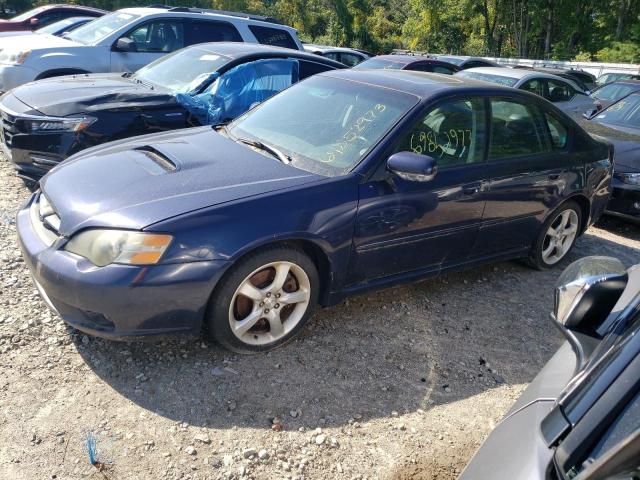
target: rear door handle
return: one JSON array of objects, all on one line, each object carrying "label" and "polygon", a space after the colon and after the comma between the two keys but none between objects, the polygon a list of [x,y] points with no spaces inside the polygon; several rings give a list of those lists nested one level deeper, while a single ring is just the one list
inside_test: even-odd
[{"label": "rear door handle", "polygon": [[470,184],[472,185],[467,185],[462,187],[462,191],[463,195],[465,195],[469,196],[477,194],[481,191],[482,187],[481,184]]},{"label": "rear door handle", "polygon": [[553,173],[555,174],[551,174],[547,177],[551,180],[558,180],[560,178],[560,174],[558,173]]}]

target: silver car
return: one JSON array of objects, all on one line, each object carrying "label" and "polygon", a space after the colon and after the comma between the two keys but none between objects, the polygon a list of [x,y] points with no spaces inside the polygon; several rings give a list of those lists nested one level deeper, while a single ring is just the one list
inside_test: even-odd
[{"label": "silver car", "polygon": [[593,109],[595,102],[571,80],[560,77],[556,75],[528,70],[497,67],[481,67],[464,70],[455,74],[457,76],[476,79],[528,91],[543,97],[553,103],[567,114],[581,118],[585,112]]},{"label": "silver car", "polygon": [[461,480],[572,480],[637,479],[640,472],[640,264],[627,269],[618,260],[608,257],[586,257],[569,265],[559,279],[555,291],[555,305],[552,321],[568,340],[550,360],[491,434],[460,476]]}]

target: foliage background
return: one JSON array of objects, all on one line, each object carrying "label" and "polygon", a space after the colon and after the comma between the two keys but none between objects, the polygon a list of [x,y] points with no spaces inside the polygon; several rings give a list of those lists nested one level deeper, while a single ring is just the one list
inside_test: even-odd
[{"label": "foliage background", "polygon": [[[342,46],[353,46],[380,53],[396,48],[406,48],[430,52],[549,59],[640,63],[640,0],[175,0],[170,3],[177,6],[192,6],[251,12],[273,16],[298,29],[303,40]],[[149,5],[149,0],[69,0],[110,10],[137,5]],[[47,1],[43,0],[0,0],[0,13],[21,12]]]}]

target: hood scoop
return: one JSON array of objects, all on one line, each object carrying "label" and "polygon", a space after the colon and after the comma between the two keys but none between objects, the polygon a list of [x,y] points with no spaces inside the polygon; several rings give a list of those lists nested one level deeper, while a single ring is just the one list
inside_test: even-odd
[{"label": "hood scoop", "polygon": [[165,153],[150,145],[143,145],[132,150],[142,153],[145,157],[153,162],[153,166],[147,162],[143,162],[138,158],[136,160],[138,164],[145,168],[151,175],[157,175],[168,172],[172,172],[177,170],[177,162]]}]

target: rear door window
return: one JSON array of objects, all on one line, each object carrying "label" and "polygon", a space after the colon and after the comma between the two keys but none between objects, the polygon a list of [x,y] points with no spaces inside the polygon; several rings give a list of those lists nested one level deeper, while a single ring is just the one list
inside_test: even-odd
[{"label": "rear door window", "polygon": [[499,160],[545,153],[551,150],[546,130],[546,126],[540,110],[536,107],[516,100],[504,99],[491,99],[491,127],[492,131],[489,158],[494,161]]},{"label": "rear door window", "polygon": [[362,61],[361,57],[357,55],[349,53],[344,53],[344,52],[340,54],[340,62],[350,67],[354,66],[356,65]]},{"label": "rear door window", "polygon": [[226,22],[193,20],[186,23],[185,42],[185,46],[209,42],[242,42],[243,40],[239,32],[232,24]]},{"label": "rear door window", "polygon": [[290,34],[286,30],[255,25],[249,25],[250,30],[257,39],[259,43],[267,45],[276,46],[294,49],[298,49],[298,46]]},{"label": "rear door window", "polygon": [[544,81],[540,79],[531,79],[524,83],[519,89],[530,92],[543,97],[545,96]]},{"label": "rear door window", "polygon": [[330,66],[320,63],[304,60],[299,60],[299,64],[300,80],[325,71],[334,70],[334,68]]}]

